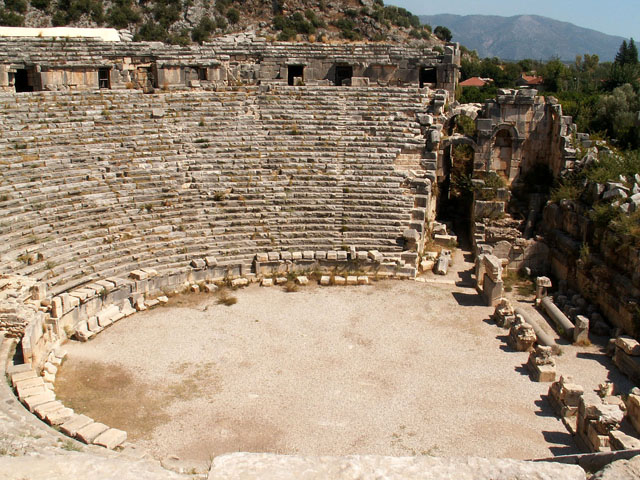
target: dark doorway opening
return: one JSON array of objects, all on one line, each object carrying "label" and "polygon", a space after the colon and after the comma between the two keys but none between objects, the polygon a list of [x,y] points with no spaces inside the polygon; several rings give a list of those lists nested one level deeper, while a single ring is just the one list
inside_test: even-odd
[{"label": "dark doorway opening", "polygon": [[304,66],[302,65],[290,65],[286,68],[288,68],[288,85],[292,86],[295,85],[295,77],[299,77],[303,79],[304,70]]},{"label": "dark doorway opening", "polygon": [[437,82],[437,72],[435,68],[420,68],[419,79],[420,88],[424,88],[425,84],[434,85],[434,87]]},{"label": "dark doorway opening", "polygon": [[442,169],[438,184],[439,199],[436,217],[438,221],[450,224],[457,235],[459,243],[463,246],[469,244],[471,236],[471,219],[473,199],[471,180],[473,172],[474,149],[470,145],[460,144],[458,145],[449,145],[445,147],[441,167]]},{"label": "dark doorway opening", "polygon": [[17,69],[14,78],[15,91],[18,93],[25,92],[33,92],[34,88],[32,84],[31,85],[29,81],[29,77],[27,69]]},{"label": "dark doorway opening", "polygon": [[203,81],[207,81],[208,79],[208,72],[207,68],[203,67],[199,67],[201,68],[198,68],[198,80]]},{"label": "dark doorway opening", "polygon": [[98,73],[99,88],[102,89],[109,89],[111,88],[110,81],[110,69],[108,68],[99,68]]},{"label": "dark doorway opening", "polygon": [[353,76],[353,67],[348,65],[339,65],[335,67],[335,86],[342,86],[346,80],[350,80]]}]

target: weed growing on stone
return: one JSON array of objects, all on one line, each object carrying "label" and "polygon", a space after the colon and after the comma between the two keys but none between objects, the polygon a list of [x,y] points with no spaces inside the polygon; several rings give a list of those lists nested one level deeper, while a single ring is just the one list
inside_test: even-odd
[{"label": "weed growing on stone", "polygon": [[69,451],[75,451],[77,452],[81,451],[81,447],[79,446],[74,442],[70,440],[66,440],[61,446],[62,449]]}]

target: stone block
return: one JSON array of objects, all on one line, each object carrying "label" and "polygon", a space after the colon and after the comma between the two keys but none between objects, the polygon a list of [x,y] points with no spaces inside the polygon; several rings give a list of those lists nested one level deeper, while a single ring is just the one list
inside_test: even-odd
[{"label": "stone block", "polygon": [[368,276],[359,276],[357,277],[358,285],[368,285],[369,283],[369,281]]},{"label": "stone block", "polygon": [[337,260],[340,261],[347,261],[348,257],[347,251],[341,250],[340,250],[336,252],[337,254]]},{"label": "stone block", "polygon": [[485,273],[484,278],[482,285],[483,296],[487,305],[490,306],[495,306],[503,296],[503,282],[501,279],[498,281],[494,281],[489,273]]},{"label": "stone block", "polygon": [[280,256],[279,252],[268,252],[268,260],[271,262],[280,260]]},{"label": "stone block", "polygon": [[301,252],[297,251],[299,252],[293,252],[291,253],[291,257],[292,261],[296,262],[302,260],[303,257]]},{"label": "stone block", "polygon": [[56,400],[49,402],[35,407],[34,412],[39,418],[44,420],[47,414],[61,409],[65,408],[63,404],[59,401]]},{"label": "stone block", "polygon": [[214,284],[210,283],[204,285],[204,292],[209,293],[213,293],[217,291],[218,290],[218,286]]},{"label": "stone block", "polygon": [[149,274],[146,272],[142,270],[135,270],[130,272],[129,277],[137,281],[144,280],[148,278]]},{"label": "stone block", "polygon": [[337,285],[346,285],[346,278],[342,276],[335,276],[334,279],[334,284]]},{"label": "stone block", "polygon": [[261,286],[264,287],[272,287],[274,284],[273,279],[269,278],[263,278],[261,282]]},{"label": "stone block", "polygon": [[357,285],[358,283],[358,281],[357,276],[348,275],[346,279],[346,284],[349,285]]},{"label": "stone block", "polygon": [[275,280],[276,285],[281,285],[286,284],[288,280],[287,279],[286,277],[277,277]]},{"label": "stone block", "polygon": [[309,282],[308,277],[304,276],[297,276],[295,280],[296,283],[300,285],[308,285]]},{"label": "stone block", "polygon": [[640,449],[640,440],[632,436],[626,434],[619,430],[614,430],[609,433],[609,442],[612,450],[625,450]]},{"label": "stone block", "polygon": [[110,428],[109,429],[97,436],[92,442],[93,444],[102,446],[109,449],[113,449],[121,445],[126,441],[127,437],[127,433],[121,430]]},{"label": "stone block", "polygon": [[379,251],[375,250],[369,250],[367,253],[369,258],[373,261],[378,263],[382,262],[383,258],[383,256]]},{"label": "stone block", "polygon": [[211,268],[217,266],[218,263],[216,258],[213,256],[206,256],[204,259],[206,263],[207,267]]},{"label": "stone block", "polygon": [[64,408],[55,411],[49,412],[46,416],[44,420],[50,425],[54,426],[58,426],[63,424],[70,420],[75,414],[72,408]]},{"label": "stone block", "polygon": [[196,269],[204,269],[206,266],[206,261],[203,259],[201,258],[191,259],[191,266]]},{"label": "stone block", "polygon": [[257,262],[263,263],[268,261],[268,257],[267,253],[257,253],[255,258]]},{"label": "stone block", "polygon": [[19,382],[30,379],[37,379],[38,377],[37,373],[33,370],[29,364],[29,368],[24,371],[20,371],[16,373],[11,374],[12,385],[15,389],[16,384]]},{"label": "stone block", "polygon": [[103,433],[107,431],[109,427],[101,423],[97,422],[93,422],[77,430],[75,437],[79,440],[86,444],[90,444],[99,436]]},{"label": "stone block", "polygon": [[315,255],[313,251],[303,251],[302,253],[304,261],[305,260],[313,260],[315,256]]},{"label": "stone block", "polygon": [[249,283],[248,279],[244,278],[239,278],[232,280],[231,284],[233,288],[234,287],[243,287],[248,285]]},{"label": "stone block", "polygon": [[581,315],[577,315],[575,318],[575,324],[573,334],[573,343],[580,345],[589,345],[589,319]]},{"label": "stone block", "polygon": [[621,336],[616,338],[615,342],[616,346],[622,349],[627,355],[634,356],[640,356],[640,343],[636,340],[630,337],[626,336]]},{"label": "stone block", "polygon": [[331,277],[327,275],[323,275],[322,277],[321,275],[320,283],[322,286],[326,286],[330,285],[331,281]]},{"label": "stone block", "polygon": [[338,252],[334,250],[331,250],[327,252],[327,260],[332,261],[336,261],[338,258]]},{"label": "stone block", "polygon": [[100,333],[103,329],[104,331],[104,327],[98,325],[98,317],[93,316],[88,320],[87,321],[87,327],[89,331],[95,334],[96,333]]},{"label": "stone block", "polygon": [[325,260],[327,257],[327,252],[325,251],[316,251],[315,254],[315,258],[318,260]]},{"label": "stone block", "polygon": [[92,419],[84,415],[80,414],[75,414],[77,415],[72,416],[68,421],[61,424],[60,429],[64,434],[71,437],[75,437],[78,430],[94,422]]},{"label": "stone block", "polygon": [[21,399],[30,411],[33,412],[36,407],[45,403],[47,403],[55,400],[55,395],[51,390],[46,390],[45,392],[40,394],[31,396]]}]

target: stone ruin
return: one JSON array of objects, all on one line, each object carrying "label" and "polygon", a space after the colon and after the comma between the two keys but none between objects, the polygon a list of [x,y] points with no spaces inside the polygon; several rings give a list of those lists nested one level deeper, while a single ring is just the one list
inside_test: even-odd
[{"label": "stone ruin", "polygon": [[[245,35],[218,39],[199,47],[173,47],[155,43],[107,42],[86,39],[2,38],[0,52],[0,204],[4,212],[0,234],[0,329],[7,345],[18,339],[25,364],[9,368],[19,399],[38,417],[85,442],[112,448],[124,443],[127,434],[74,413],[55,400],[51,385],[65,352],[59,346],[70,334],[86,341],[117,320],[167,301],[164,295],[202,284],[212,291],[221,280],[238,286],[261,280],[265,286],[293,273],[300,284],[309,280],[304,273],[318,270],[323,284],[364,284],[369,275],[414,279],[421,268],[447,273],[451,256],[431,257],[424,250],[436,228],[437,191],[448,183],[452,145],[467,144],[474,148],[474,177],[496,173],[507,183],[492,201],[475,199],[472,241],[477,255],[476,277],[488,305],[498,305],[519,349],[528,350],[533,346],[531,330],[502,302],[503,268],[542,268],[549,250],[540,240],[517,234],[503,215],[510,185],[536,164],[544,163],[555,173],[571,168],[576,159],[575,128],[554,99],[537,97],[535,91],[500,90],[497,98],[483,106],[459,106],[454,97],[460,63],[460,46],[450,43],[441,51],[380,44],[335,45],[282,43]],[[475,139],[446,133],[456,115],[467,115],[475,119],[478,133]],[[604,435],[604,422],[585,412],[581,428]],[[530,360],[537,369],[548,365],[548,354],[538,346]],[[566,478],[584,478],[583,472],[559,466]],[[521,465],[510,469],[541,473],[548,467]],[[435,232],[446,242],[456,239],[446,229]],[[414,467],[382,462],[389,471]],[[379,461],[365,457],[351,461],[360,466]]]}]

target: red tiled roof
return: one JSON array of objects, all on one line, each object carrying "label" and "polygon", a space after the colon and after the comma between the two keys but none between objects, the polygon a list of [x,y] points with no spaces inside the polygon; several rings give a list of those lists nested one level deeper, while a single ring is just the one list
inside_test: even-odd
[{"label": "red tiled roof", "polygon": [[462,82],[460,82],[460,86],[465,87],[481,87],[487,84],[489,80],[478,77],[472,77]]},{"label": "red tiled roof", "polygon": [[524,75],[521,75],[521,79],[528,85],[539,85],[543,84],[544,81],[543,77],[532,75],[533,76],[526,75],[522,74]]}]

